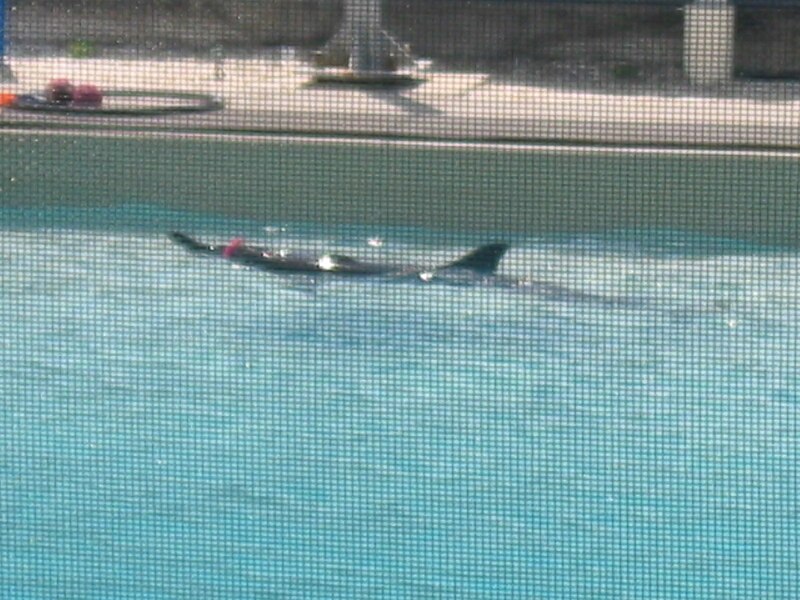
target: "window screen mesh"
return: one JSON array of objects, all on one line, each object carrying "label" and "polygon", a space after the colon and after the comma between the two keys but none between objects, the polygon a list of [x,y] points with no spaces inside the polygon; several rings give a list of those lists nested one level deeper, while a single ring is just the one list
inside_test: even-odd
[{"label": "window screen mesh", "polygon": [[798,409],[800,105],[800,9],[792,2],[541,2],[474,0],[149,0],[0,0],[0,598],[32,598],[797,598],[798,585]]}]

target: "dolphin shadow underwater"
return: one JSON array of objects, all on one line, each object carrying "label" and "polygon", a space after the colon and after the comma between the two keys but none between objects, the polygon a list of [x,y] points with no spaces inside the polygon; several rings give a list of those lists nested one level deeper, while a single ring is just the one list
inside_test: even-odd
[{"label": "dolphin shadow underwater", "polygon": [[645,308],[648,302],[641,299],[601,295],[589,293],[542,281],[515,278],[497,274],[499,264],[510,248],[508,244],[500,242],[479,246],[453,261],[431,267],[408,264],[376,263],[362,261],[342,254],[326,254],[320,255],[279,251],[269,248],[249,245],[241,238],[235,238],[226,244],[208,244],[176,231],[169,233],[171,241],[193,254],[200,256],[221,258],[234,264],[278,275],[303,275],[315,277],[368,278],[384,281],[426,284],[441,284],[453,286],[485,286],[505,288],[524,293],[531,293],[549,300],[558,301],[595,303],[613,307]]}]

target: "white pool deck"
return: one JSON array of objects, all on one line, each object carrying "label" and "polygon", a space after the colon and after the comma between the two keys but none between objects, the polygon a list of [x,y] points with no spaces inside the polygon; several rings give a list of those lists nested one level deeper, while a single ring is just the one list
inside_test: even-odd
[{"label": "white pool deck", "polygon": [[693,90],[687,93],[600,93],[546,86],[508,84],[482,74],[427,71],[423,83],[415,87],[391,89],[310,85],[313,71],[302,62],[291,59],[172,60],[35,58],[13,58],[8,61],[19,82],[0,85],[0,91],[27,92],[42,90],[50,79],[67,78],[76,83],[93,83],[104,89],[135,89],[161,91],[206,92],[221,98],[226,106],[222,111],[164,117],[108,117],[41,114],[0,109],[0,122],[6,129],[19,125],[92,126],[215,132],[283,132],[348,135],[404,136],[429,139],[485,140],[762,148],[800,148],[800,86],[780,83],[735,84],[727,89]]}]

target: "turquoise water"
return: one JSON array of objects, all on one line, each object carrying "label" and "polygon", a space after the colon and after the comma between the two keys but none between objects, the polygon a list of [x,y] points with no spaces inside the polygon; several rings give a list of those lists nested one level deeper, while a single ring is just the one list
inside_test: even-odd
[{"label": "turquoise water", "polygon": [[280,278],[189,255],[169,243],[163,233],[177,228],[217,242],[239,234],[280,247],[334,250],[368,258],[440,262],[483,240],[416,229],[317,228],[287,223],[253,223],[133,207],[103,210],[0,210],[0,252],[0,596],[11,598],[794,598],[800,594],[798,579],[798,338],[800,254],[674,233],[621,232],[602,236],[512,237],[513,249],[500,268],[505,276],[549,281],[603,297],[636,299],[629,303],[558,301],[525,289],[396,284]]}]

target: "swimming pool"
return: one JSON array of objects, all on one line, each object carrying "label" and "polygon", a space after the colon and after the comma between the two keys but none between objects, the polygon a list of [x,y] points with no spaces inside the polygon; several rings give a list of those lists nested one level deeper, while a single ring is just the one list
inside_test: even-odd
[{"label": "swimming pool", "polygon": [[[672,231],[549,235],[379,225],[311,224],[299,220],[238,218],[144,204],[134,189],[125,201],[103,208],[35,205],[0,208],[2,263],[0,270],[0,507],[0,588],[13,598],[310,597],[752,598],[797,596],[798,337],[800,254]],[[454,257],[478,241],[505,236],[514,247],[500,267],[506,276],[542,278],[586,292],[637,299],[629,305],[554,300],[524,290],[282,278],[192,256],[171,244],[164,233],[177,228],[222,241],[235,234],[286,248],[334,249],[354,256],[436,262]]]}]

